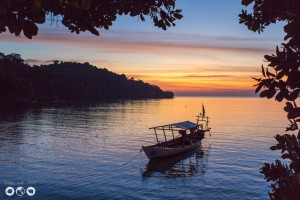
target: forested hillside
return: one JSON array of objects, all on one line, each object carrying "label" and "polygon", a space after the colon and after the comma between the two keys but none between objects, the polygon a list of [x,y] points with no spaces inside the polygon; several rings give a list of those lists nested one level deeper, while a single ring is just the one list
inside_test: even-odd
[{"label": "forested hillside", "polygon": [[164,92],[159,87],[145,83],[141,80],[137,80],[128,79],[124,74],[120,75],[104,69],[100,69],[87,63],[64,62],[54,61],[53,64],[36,66],[30,66],[23,61],[20,55],[14,54],[5,55],[0,52],[0,104],[5,104],[43,102],[68,101],[97,101],[105,99],[115,99],[128,98],[132,99],[145,98],[171,98],[174,96],[172,92]]}]

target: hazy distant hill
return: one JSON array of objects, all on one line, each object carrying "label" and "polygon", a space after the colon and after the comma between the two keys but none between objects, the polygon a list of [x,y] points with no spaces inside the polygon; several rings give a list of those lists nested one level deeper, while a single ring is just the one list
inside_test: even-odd
[{"label": "hazy distant hill", "polygon": [[96,101],[105,99],[126,98],[136,99],[139,98],[171,98],[175,95],[171,92],[164,92],[158,87],[139,80],[138,81],[129,79],[124,75],[119,75],[105,69],[100,69],[87,63],[59,62],[58,61],[53,64],[37,66],[32,67],[24,63],[19,54],[11,54],[6,56],[0,52],[0,104],[39,102],[70,101]]}]

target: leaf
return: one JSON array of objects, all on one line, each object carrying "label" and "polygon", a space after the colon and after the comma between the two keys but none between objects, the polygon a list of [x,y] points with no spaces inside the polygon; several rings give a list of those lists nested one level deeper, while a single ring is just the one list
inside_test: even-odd
[{"label": "leaf", "polygon": [[280,92],[276,95],[275,99],[276,101],[281,102],[283,100],[283,96],[282,92]]},{"label": "leaf", "polygon": [[268,77],[272,76],[270,77],[275,77],[275,75],[267,70],[269,69],[267,68],[266,74]]},{"label": "leaf", "polygon": [[270,91],[270,89],[267,95],[267,98],[270,99],[276,94],[276,93],[275,89],[274,91]]},{"label": "leaf", "polygon": [[291,109],[293,109],[293,105],[289,102],[286,102],[286,107],[285,105],[284,109],[286,112],[290,112]]},{"label": "leaf", "polygon": [[33,36],[37,35],[38,32],[38,28],[34,22],[27,20],[25,22],[24,20],[23,32],[26,37],[30,39],[32,39],[32,35]]},{"label": "leaf", "polygon": [[[28,12],[28,19],[29,19],[35,22],[36,23],[41,24],[45,23],[45,13],[42,9],[38,8],[34,3],[33,5],[29,7]],[[38,3],[37,0],[36,3]],[[39,3],[40,5],[40,2]]]},{"label": "leaf", "polygon": [[266,76],[265,71],[263,65],[261,66],[262,70],[262,73],[265,78]]},{"label": "leaf", "polygon": [[35,18],[33,19],[36,23],[41,24],[45,23],[45,13],[41,11],[42,12],[37,12]]},{"label": "leaf", "polygon": [[161,10],[160,13],[161,18],[163,19],[167,18],[167,13],[165,11]]},{"label": "leaf", "polygon": [[275,151],[273,150],[278,150],[278,147],[276,146],[272,146],[271,145],[270,150]]},{"label": "leaf", "polygon": [[290,165],[290,168],[296,170],[298,170],[300,168],[299,164],[300,165],[298,160],[298,162],[296,161],[292,161]]},{"label": "leaf", "polygon": [[174,17],[177,19],[181,19],[183,16],[182,15],[178,13],[174,13]]},{"label": "leaf", "polygon": [[261,81],[261,84],[260,82],[257,88],[256,87],[255,93],[258,93],[263,86],[264,85]]},{"label": "leaf", "polygon": [[157,24],[158,22],[158,17],[156,16],[154,16],[153,19],[154,24]]},{"label": "leaf", "polygon": [[297,99],[299,95],[300,89],[295,89],[289,96],[289,100],[292,101],[296,100]]},{"label": "leaf", "polygon": [[270,78],[268,68],[266,68],[266,77],[267,75],[269,79]]},{"label": "leaf", "polygon": [[278,56],[280,53],[278,46],[276,46],[276,55]]},{"label": "leaf", "polygon": [[166,30],[166,24],[164,22],[162,25],[162,29],[165,30]]},{"label": "leaf", "polygon": [[172,25],[166,20],[165,19],[165,24],[169,27]]},{"label": "leaf", "polygon": [[294,119],[300,116],[300,108],[294,108],[290,110],[287,117],[289,118],[287,119]]},{"label": "leaf", "polygon": [[21,32],[23,27],[21,25],[17,25],[15,31],[15,35],[18,36],[19,36]]},{"label": "leaf", "polygon": [[2,26],[0,28],[0,33],[3,32],[7,31],[6,30],[6,28]]},{"label": "leaf", "polygon": [[283,153],[281,157],[284,159],[290,159],[292,156],[288,153],[284,153],[284,155]]},{"label": "leaf", "polygon": [[262,97],[262,98],[267,96],[269,92],[269,90],[265,90],[260,93],[260,97]]},{"label": "leaf", "polygon": [[251,78],[255,80],[258,82],[262,81],[261,80],[261,78],[257,78],[253,77]]},{"label": "leaf", "polygon": [[272,56],[266,55],[264,56],[267,61],[272,62],[274,59],[274,57]]},{"label": "leaf", "polygon": [[91,33],[97,36],[99,36],[99,32],[94,28],[92,27],[88,29]]},{"label": "leaf", "polygon": [[143,15],[144,14],[140,14],[140,17],[142,21],[145,21],[145,19]]},{"label": "leaf", "polygon": [[276,80],[277,78],[278,80],[282,78],[283,78],[284,74],[285,76],[285,71],[284,70],[280,71],[276,76]]},{"label": "leaf", "polygon": [[247,6],[253,2],[255,0],[242,0],[242,5]]}]

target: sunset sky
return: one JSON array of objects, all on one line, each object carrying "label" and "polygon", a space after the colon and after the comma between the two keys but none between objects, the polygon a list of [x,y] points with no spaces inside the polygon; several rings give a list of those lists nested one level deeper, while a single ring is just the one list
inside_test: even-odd
[{"label": "sunset sky", "polygon": [[260,66],[263,62],[263,55],[273,53],[276,46],[283,42],[284,33],[282,29],[283,24],[270,25],[261,35],[251,32],[243,25],[239,24],[238,15],[243,7],[240,0],[211,0],[207,1],[201,0],[178,0],[176,5],[177,9],[183,9],[184,18],[177,22],[176,26],[165,31],[157,29],[148,18],[145,23],[136,18],[125,16],[119,17],[115,23],[108,31],[100,30],[100,37],[88,33],[72,34],[61,24],[50,25],[50,21],[40,26],[39,35],[30,40],[24,36],[18,37],[5,33],[0,34],[0,51],[6,54],[13,53],[19,53],[29,64],[39,64],[50,63],[54,60],[84,62],[88,62],[100,68],[106,68],[111,71],[148,82],[157,85],[163,89],[173,91],[177,95],[235,96],[246,96],[253,95],[253,80],[250,78],[260,76]]}]

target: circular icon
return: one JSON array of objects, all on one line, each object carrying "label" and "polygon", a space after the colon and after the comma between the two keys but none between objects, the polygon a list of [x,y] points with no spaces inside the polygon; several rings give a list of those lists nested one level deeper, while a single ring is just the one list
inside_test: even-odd
[{"label": "circular icon", "polygon": [[17,195],[19,196],[23,196],[25,193],[25,189],[22,187],[17,187],[16,192]]},{"label": "circular icon", "polygon": [[8,196],[12,196],[14,193],[15,192],[13,187],[7,187],[5,191],[6,195]]},{"label": "circular icon", "polygon": [[28,196],[32,196],[35,195],[36,191],[34,187],[28,187],[26,190],[26,192]]}]

